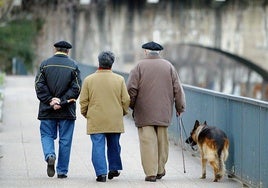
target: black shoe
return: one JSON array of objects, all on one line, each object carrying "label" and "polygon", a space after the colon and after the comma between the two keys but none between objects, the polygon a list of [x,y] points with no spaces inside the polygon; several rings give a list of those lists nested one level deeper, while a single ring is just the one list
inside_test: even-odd
[{"label": "black shoe", "polygon": [[63,174],[58,174],[57,177],[58,178],[62,179],[67,178],[67,175]]},{"label": "black shoe", "polygon": [[54,167],[56,158],[54,157],[56,156],[50,156],[49,158],[48,156],[47,163],[47,174],[49,177],[53,177],[55,173],[55,168]]},{"label": "black shoe", "polygon": [[157,174],[156,179],[161,179],[164,175],[165,177],[165,173],[166,173],[164,169],[164,172],[160,174]]},{"label": "black shoe", "polygon": [[156,176],[146,176],[145,181],[154,182],[156,182]]},{"label": "black shoe", "polygon": [[114,177],[118,177],[120,175],[120,171],[119,173],[116,169],[115,171],[109,171],[108,175],[108,179],[110,179],[110,180],[114,178]]},{"label": "black shoe", "polygon": [[96,181],[101,182],[106,182],[106,175],[99,175],[98,177],[97,175]]}]

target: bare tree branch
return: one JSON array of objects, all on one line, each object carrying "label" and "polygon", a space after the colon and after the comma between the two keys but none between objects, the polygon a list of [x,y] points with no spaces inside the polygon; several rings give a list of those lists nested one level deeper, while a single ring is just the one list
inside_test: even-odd
[{"label": "bare tree branch", "polygon": [[0,0],[0,23],[1,23],[5,22],[8,18],[8,16],[11,11],[13,7],[13,0]]}]

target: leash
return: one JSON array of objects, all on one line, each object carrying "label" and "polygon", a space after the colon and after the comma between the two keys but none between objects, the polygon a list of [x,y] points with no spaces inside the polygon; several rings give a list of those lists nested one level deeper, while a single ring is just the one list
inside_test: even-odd
[{"label": "leash", "polygon": [[180,135],[181,150],[182,151],[183,165],[184,173],[186,173],[185,164],[184,151],[183,153],[184,148],[183,144],[182,135],[183,129],[186,135],[186,132],[183,125],[182,118],[181,116],[176,115],[177,119],[177,125],[179,129]]}]

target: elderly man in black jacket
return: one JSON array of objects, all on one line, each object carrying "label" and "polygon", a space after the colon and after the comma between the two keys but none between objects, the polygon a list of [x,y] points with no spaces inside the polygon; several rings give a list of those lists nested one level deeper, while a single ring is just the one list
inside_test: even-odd
[{"label": "elderly man in black jacket", "polygon": [[61,41],[54,44],[55,50],[55,54],[51,57],[41,63],[40,67],[35,79],[35,87],[37,98],[40,100],[38,118],[40,121],[40,130],[41,140],[44,156],[47,163],[47,174],[49,177],[53,177],[55,173],[55,164],[56,156],[54,144],[54,141],[59,134],[59,147],[57,165],[56,169],[58,178],[66,178],[67,176],[70,156],[73,133],[76,116],[76,106],[75,102],[80,93],[81,83],[80,71],[79,70],[76,62],[68,57],[69,49],[71,49],[72,45],[65,41]]}]

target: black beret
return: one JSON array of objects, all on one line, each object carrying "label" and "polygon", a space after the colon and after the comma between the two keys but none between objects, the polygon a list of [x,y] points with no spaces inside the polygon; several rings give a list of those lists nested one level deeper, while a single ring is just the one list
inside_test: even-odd
[{"label": "black beret", "polygon": [[142,48],[145,49],[151,50],[154,51],[160,51],[164,49],[161,45],[152,41],[153,42],[149,42],[142,45]]},{"label": "black beret", "polygon": [[54,45],[54,47],[58,48],[62,48],[71,49],[72,47],[73,46],[69,43],[65,41],[58,41],[60,42],[56,42]]}]

